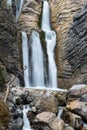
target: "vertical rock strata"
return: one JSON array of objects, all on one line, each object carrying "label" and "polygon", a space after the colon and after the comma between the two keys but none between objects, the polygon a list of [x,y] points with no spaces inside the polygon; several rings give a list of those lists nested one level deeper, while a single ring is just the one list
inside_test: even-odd
[{"label": "vertical rock strata", "polygon": [[22,10],[22,12],[19,18],[18,24],[18,28],[20,32],[21,30],[24,31],[26,31],[29,35],[33,29],[35,30],[39,30],[39,21],[40,23],[39,19],[40,21],[41,7],[41,2],[39,2],[39,3],[34,0],[26,0],[24,3]]},{"label": "vertical rock strata", "polygon": [[58,0],[54,1],[50,1],[51,14],[51,18],[52,26],[56,32],[57,34],[57,39],[56,54],[55,54],[58,71],[58,82],[60,87],[64,88],[68,88],[72,85],[78,83],[86,83],[87,72],[86,68],[87,68],[86,62],[87,57],[86,32],[87,15],[86,14],[87,10],[85,6],[85,9],[84,7],[87,2],[87,0]]}]

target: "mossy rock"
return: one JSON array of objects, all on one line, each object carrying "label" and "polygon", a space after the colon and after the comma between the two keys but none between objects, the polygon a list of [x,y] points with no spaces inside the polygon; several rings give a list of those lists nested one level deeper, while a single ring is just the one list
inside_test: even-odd
[{"label": "mossy rock", "polygon": [[10,115],[9,110],[6,104],[1,100],[0,101],[0,130],[5,130],[3,129],[7,128],[8,124],[10,120]]}]

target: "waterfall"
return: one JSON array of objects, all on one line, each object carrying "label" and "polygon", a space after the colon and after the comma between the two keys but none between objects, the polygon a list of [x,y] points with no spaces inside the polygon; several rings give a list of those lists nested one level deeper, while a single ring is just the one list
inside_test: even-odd
[{"label": "waterfall", "polygon": [[[22,42],[23,58],[23,66],[27,65],[26,66],[28,67],[27,70],[24,71],[24,75],[25,85],[27,87],[37,87],[42,88],[44,87],[57,88],[57,71],[55,62],[54,57],[54,51],[56,43],[56,34],[55,32],[51,30],[50,23],[50,12],[49,5],[47,1],[42,1],[44,2],[43,5],[42,23],[42,29],[45,33],[45,40],[47,44],[46,43],[47,48],[48,62],[48,69],[45,69],[45,60],[43,58],[43,51],[42,49],[40,37],[38,32],[33,30],[30,36],[29,43],[29,47],[27,44],[27,36],[25,32],[22,32]],[[48,81],[45,82],[45,79],[47,73],[48,75]],[[48,70],[48,72],[45,72],[45,70]],[[44,84],[48,82],[48,85]]]},{"label": "waterfall", "polygon": [[27,69],[25,70],[24,71],[24,77],[25,87],[29,87],[30,86],[29,81],[29,66],[28,53],[29,49],[28,48],[28,43],[27,34],[24,32],[22,32],[22,46],[23,60],[23,67],[24,69],[26,65]]},{"label": "waterfall", "polygon": [[44,66],[43,57],[43,53],[40,40],[39,33],[35,31],[32,31],[32,33],[30,37],[30,43],[28,44],[31,44],[31,50],[32,54],[31,52],[31,58],[32,72],[32,86],[34,87],[38,86],[43,87],[44,85]]},{"label": "waterfall", "polygon": [[57,71],[55,62],[54,57],[54,50],[56,43],[56,33],[50,29],[50,10],[49,12],[50,8],[49,10],[49,5],[47,1],[43,1],[43,7],[42,22],[42,29],[45,33],[45,39],[47,44],[47,48],[48,60],[48,65],[49,69],[47,70],[49,70],[48,75],[49,73],[49,87],[57,88]]},{"label": "waterfall", "polygon": [[16,12],[16,21],[21,13],[22,8],[24,0],[15,0]]},{"label": "waterfall", "polygon": [[27,114],[30,109],[28,105],[24,105],[26,106],[23,106],[23,118],[24,124],[22,130],[32,130],[30,126],[29,119],[28,121]]},{"label": "waterfall", "polygon": [[12,5],[12,0],[7,0],[7,2],[11,7]]}]

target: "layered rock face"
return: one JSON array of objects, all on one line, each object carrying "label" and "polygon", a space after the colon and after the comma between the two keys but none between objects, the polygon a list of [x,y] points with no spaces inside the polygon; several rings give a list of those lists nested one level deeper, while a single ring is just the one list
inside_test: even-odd
[{"label": "layered rock face", "polygon": [[58,71],[58,83],[60,87],[64,88],[68,88],[74,84],[79,83],[86,83],[87,70],[85,69],[87,68],[86,61],[87,57],[87,53],[86,48],[87,50],[86,43],[86,19],[87,15],[86,14],[87,10],[86,7],[84,7],[87,1],[87,0],[60,0],[62,1],[59,0],[55,1],[50,1],[51,12],[51,16],[52,26],[56,32],[57,34],[57,39],[56,54],[55,54]]},{"label": "layered rock face", "polygon": [[[1,1],[0,2],[0,60],[1,64],[3,64],[7,71],[14,74],[17,74],[19,66],[19,56],[18,51],[17,36],[17,31],[15,19],[12,12],[12,9],[7,5],[5,0]],[[5,77],[6,78],[9,76]]]},{"label": "layered rock face", "polygon": [[23,6],[22,12],[19,18],[18,23],[18,30],[21,31],[26,31],[29,35],[33,29],[35,30],[39,30],[39,19],[40,21],[39,17],[41,13],[41,2],[38,1],[38,2],[34,0],[26,0]]}]

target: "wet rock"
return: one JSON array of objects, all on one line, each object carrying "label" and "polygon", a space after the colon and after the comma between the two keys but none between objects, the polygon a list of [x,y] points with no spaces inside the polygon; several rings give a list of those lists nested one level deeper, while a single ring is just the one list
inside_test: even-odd
[{"label": "wet rock", "polygon": [[87,122],[87,103],[85,102],[81,102],[77,100],[71,102],[69,102],[66,107],[66,108],[74,113],[78,114],[77,115],[81,116],[84,121]]}]

